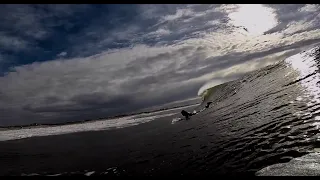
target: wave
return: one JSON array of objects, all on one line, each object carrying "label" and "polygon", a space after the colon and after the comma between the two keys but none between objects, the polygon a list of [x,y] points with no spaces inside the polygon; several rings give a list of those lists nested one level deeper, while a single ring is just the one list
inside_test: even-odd
[{"label": "wave", "polygon": [[276,164],[266,167],[262,169],[255,174],[258,176],[319,176],[320,174],[320,153],[311,153],[297,158],[293,158],[293,159],[286,163],[282,163]]},{"label": "wave", "polygon": [[152,115],[152,114],[146,117],[129,116],[125,117],[112,119],[95,121],[76,124],[64,125],[57,126],[41,127],[33,127],[24,129],[5,130],[1,131],[0,141],[4,141],[20,139],[43,136],[57,135],[73,133],[77,132],[96,131],[106,130],[116,128],[122,128],[136,125],[154,120],[158,118],[171,116],[177,113],[166,113],[168,114]]},{"label": "wave", "polygon": [[315,47],[274,64],[250,73],[236,80],[220,84],[211,88],[207,89],[207,93],[202,104],[198,109],[203,108],[207,101],[213,102],[213,106],[202,113],[198,114],[195,118],[204,124],[202,126],[210,127],[215,130],[210,134],[213,136],[220,136],[224,138],[228,138],[228,141],[215,142],[216,146],[215,150],[207,154],[207,163],[208,163],[222,166],[214,171],[221,172],[232,172],[257,171],[264,167],[281,162],[287,162],[291,159],[305,155],[312,149],[319,146],[320,138],[320,60],[320,47]]}]

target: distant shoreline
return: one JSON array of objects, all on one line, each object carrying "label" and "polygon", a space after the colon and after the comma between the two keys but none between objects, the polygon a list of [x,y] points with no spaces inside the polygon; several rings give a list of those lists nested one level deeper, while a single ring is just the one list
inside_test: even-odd
[{"label": "distant shoreline", "polygon": [[114,116],[110,116],[110,117],[94,119],[86,120],[74,121],[62,123],[41,123],[43,124],[38,123],[34,123],[26,125],[22,125],[6,126],[0,126],[0,131],[5,130],[11,130],[27,128],[38,127],[48,127],[59,126],[76,124],[80,124],[88,122],[94,122],[99,121],[112,119],[125,117],[152,113],[160,111],[173,110],[179,108],[198,105],[202,104],[200,103],[195,103],[193,104],[184,105],[180,106],[176,106],[169,108],[163,108],[155,110],[140,112],[130,113],[126,114],[122,114]]}]

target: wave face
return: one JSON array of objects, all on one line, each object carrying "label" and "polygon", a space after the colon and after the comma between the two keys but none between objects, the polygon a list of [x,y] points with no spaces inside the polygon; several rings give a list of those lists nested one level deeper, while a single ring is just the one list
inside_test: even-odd
[{"label": "wave face", "polygon": [[215,150],[206,156],[208,164],[221,165],[221,168],[216,169],[217,172],[244,172],[246,171],[255,172],[263,167],[280,162],[286,162],[293,158],[298,157],[310,152],[320,144],[320,72],[319,46],[314,48],[303,52],[288,58],[274,65],[271,65],[251,73],[238,80],[226,83],[219,86],[206,100],[213,102],[213,107],[199,114],[197,118],[205,126],[212,129],[210,135],[213,137],[221,137],[221,142],[215,140]]}]

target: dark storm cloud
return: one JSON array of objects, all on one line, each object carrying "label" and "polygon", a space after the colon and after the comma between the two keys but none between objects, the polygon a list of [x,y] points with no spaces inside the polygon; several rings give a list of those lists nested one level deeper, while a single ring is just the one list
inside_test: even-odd
[{"label": "dark storm cloud", "polygon": [[[265,35],[252,35],[242,27],[233,24],[229,15],[239,9],[237,5],[16,5],[0,6],[0,70],[2,70],[0,78],[0,125],[27,124],[35,122],[40,123],[53,123],[100,118],[139,110],[196,96],[200,88],[209,81],[223,82],[235,79],[249,72],[287,57],[299,51],[304,47],[318,42],[320,33],[317,6],[303,5],[268,5],[271,15],[276,18],[277,24],[266,31]],[[259,15],[248,15],[246,19]],[[12,62],[10,67],[4,62]]]},{"label": "dark storm cloud", "polygon": [[102,108],[111,108],[118,109],[123,107],[132,106],[134,102],[133,101],[132,97],[127,95],[119,96],[114,96],[110,98],[107,98],[105,94],[101,93],[94,93],[90,94],[84,94],[78,95],[70,99],[71,103],[72,104],[62,105],[54,105],[54,103],[58,100],[56,97],[52,103],[52,98],[51,96],[51,100],[46,99],[48,103],[45,105],[38,107],[27,106],[23,109],[34,113],[56,112],[54,113],[72,112],[87,111],[98,110]]},{"label": "dark storm cloud", "polygon": [[62,25],[64,26],[68,26],[68,22],[66,20],[58,19],[71,16],[78,12],[82,12],[88,9],[87,8],[86,5],[68,5],[64,4],[56,5],[22,5],[17,4],[13,5],[7,5],[5,4],[0,7],[0,26],[1,30],[11,34],[12,36],[16,36],[16,38],[28,39],[29,40],[36,39],[40,39],[47,38],[51,34],[54,29],[51,28]]}]

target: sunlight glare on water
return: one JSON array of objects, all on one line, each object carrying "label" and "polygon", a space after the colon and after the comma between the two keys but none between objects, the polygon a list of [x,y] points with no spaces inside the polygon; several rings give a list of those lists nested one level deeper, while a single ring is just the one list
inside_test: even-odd
[{"label": "sunlight glare on water", "polygon": [[[314,73],[316,74],[311,76],[305,80],[301,81],[301,85],[307,90],[307,94],[311,101],[315,103],[320,103],[320,89],[318,85],[318,81],[319,83],[320,81],[319,73],[316,73],[317,71],[318,67],[317,68],[317,63],[314,58],[313,56],[309,56],[310,53],[312,53],[312,50],[307,51],[307,52],[299,54],[292,56],[291,57],[286,59],[286,63],[290,63],[289,64],[293,69],[299,73],[298,79],[301,79],[310,75]],[[297,100],[302,100],[300,96]]]},{"label": "sunlight glare on water", "polygon": [[[302,87],[306,90],[305,95],[304,97],[311,101],[306,105],[310,107],[320,103],[320,89],[318,83],[320,79],[318,71],[319,68],[316,60],[313,55],[312,57],[313,51],[318,50],[316,49],[311,49],[311,50],[292,56],[289,58],[287,58],[285,62],[289,64],[293,69],[299,73],[299,75],[297,79],[302,79],[308,76],[311,76],[300,82]],[[314,120],[313,126],[317,129],[319,129],[320,125],[320,117],[316,116],[313,120]],[[312,112],[305,112],[307,113],[314,114],[314,115],[319,113],[319,111],[314,111]],[[295,100],[299,101],[303,100],[302,97],[299,97]]]}]

